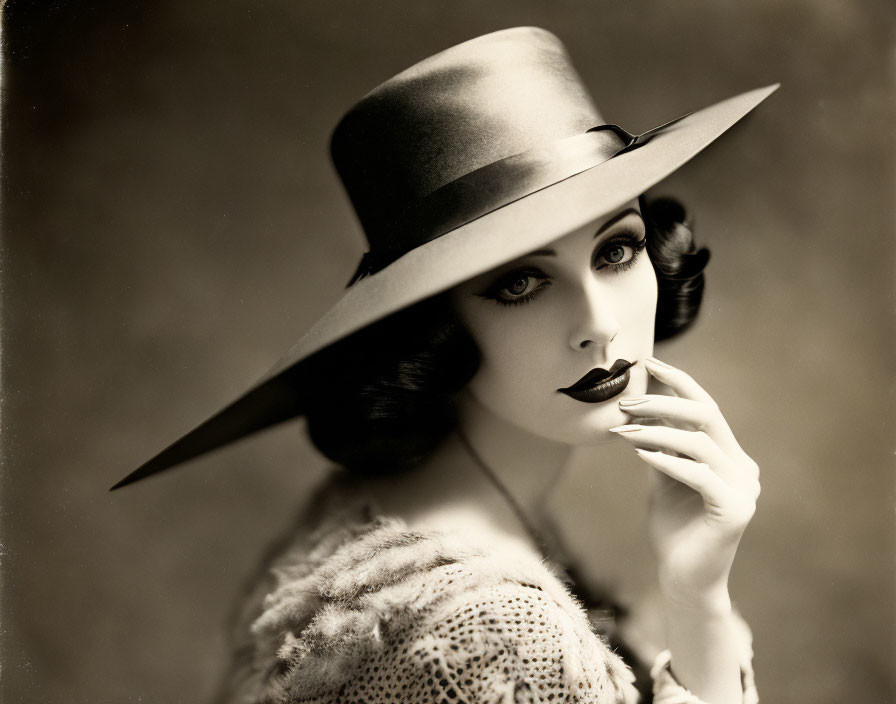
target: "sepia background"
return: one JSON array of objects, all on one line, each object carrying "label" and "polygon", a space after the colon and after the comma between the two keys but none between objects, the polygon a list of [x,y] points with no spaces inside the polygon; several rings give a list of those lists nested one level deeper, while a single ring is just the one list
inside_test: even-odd
[{"label": "sepia background", "polygon": [[[561,36],[607,120],[637,132],[739,92],[779,80],[784,86],[743,123],[655,191],[680,196],[695,217],[698,239],[712,250],[704,313],[693,332],[657,350],[657,356],[685,368],[715,396],[741,443],[762,467],[763,493],[731,577],[733,596],[754,630],[758,685],[767,702],[894,701],[894,336],[893,9],[885,0],[710,1],[482,0],[375,2],[110,0],[35,3],[11,0],[5,5],[3,98],[2,657],[0,700],[11,703],[198,702],[207,699],[227,662],[226,615],[268,542],[287,529],[325,465],[304,438],[301,422],[289,423],[180,469],[111,494],[107,487],[254,382],[337,298],[363,250],[363,239],[327,157],[328,134],[343,111],[373,86],[421,58],[482,33],[517,25],[540,25]],[[614,557],[631,584],[651,570],[643,535],[645,470],[621,450],[617,461],[599,466],[580,455],[563,496],[565,525],[576,550]]]}]

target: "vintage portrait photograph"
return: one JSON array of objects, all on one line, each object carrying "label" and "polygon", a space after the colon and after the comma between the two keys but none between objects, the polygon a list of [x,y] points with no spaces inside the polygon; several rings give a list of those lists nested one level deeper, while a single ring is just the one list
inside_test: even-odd
[{"label": "vintage portrait photograph", "polygon": [[884,0],[647,0],[311,1],[7,0],[2,6],[0,453],[0,702],[15,704],[732,704],[896,701],[896,328],[895,10]]}]

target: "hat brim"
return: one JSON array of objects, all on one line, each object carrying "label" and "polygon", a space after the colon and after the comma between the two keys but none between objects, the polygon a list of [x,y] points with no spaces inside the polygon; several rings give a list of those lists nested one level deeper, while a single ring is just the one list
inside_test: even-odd
[{"label": "hat brim", "polygon": [[378,273],[358,281],[260,380],[239,398],[112,486],[112,490],[179,464],[258,431],[303,413],[300,377],[302,363],[338,341],[394,313],[521,256],[596,221],[630,201],[678,169],[725,132],[780,86],[776,84],[738,95],[691,114],[659,130],[643,147],[627,152],[491,212],[409,252]]}]

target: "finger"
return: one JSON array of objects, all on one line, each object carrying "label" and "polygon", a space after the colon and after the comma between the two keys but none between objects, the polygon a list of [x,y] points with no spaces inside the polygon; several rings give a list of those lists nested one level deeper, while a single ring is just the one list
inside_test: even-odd
[{"label": "finger", "polygon": [[740,452],[741,449],[717,405],[692,400],[675,396],[657,395],[646,395],[618,401],[621,410],[637,419],[646,418],[662,418],[679,425],[686,424],[692,426],[692,430],[703,430],[728,453]]},{"label": "finger", "polygon": [[610,431],[639,447],[686,455],[695,461],[709,464],[715,471],[724,473],[731,460],[718,444],[703,431],[689,431],[667,426],[646,426],[634,424],[611,428]]},{"label": "finger", "polygon": [[696,401],[715,404],[715,402],[709,393],[702,388],[690,375],[679,369],[660,361],[653,357],[646,357],[644,361],[645,367],[649,373],[674,390],[680,397]]},{"label": "finger", "polygon": [[699,493],[707,503],[716,506],[723,506],[727,487],[721,479],[707,464],[698,462],[685,458],[674,457],[658,451],[650,451],[639,448],[635,451],[644,461],[664,474],[686,485]]},{"label": "finger", "polygon": [[690,424],[696,429],[701,429],[709,423],[714,409],[707,404],[679,397],[656,394],[650,394],[641,396],[623,399],[618,402],[619,408],[626,413],[639,418],[646,418],[661,417],[677,423]]}]

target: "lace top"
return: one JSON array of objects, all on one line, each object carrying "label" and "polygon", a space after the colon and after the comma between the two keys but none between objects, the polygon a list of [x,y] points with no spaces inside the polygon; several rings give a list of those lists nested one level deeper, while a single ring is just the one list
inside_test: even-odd
[{"label": "lace top", "polygon": [[[639,701],[634,674],[602,636],[594,632],[584,605],[572,595],[560,570],[523,543],[507,536],[410,530],[402,520],[379,515],[365,502],[335,504],[320,495],[314,502],[316,511],[286,549],[279,550],[269,569],[243,604],[235,629],[236,654],[217,701],[246,704],[335,704],[527,702],[562,702],[572,704],[633,703]],[[655,704],[686,704],[699,701],[674,682],[665,652],[658,658],[652,673]],[[748,637],[744,657],[745,702],[755,702]]]}]

